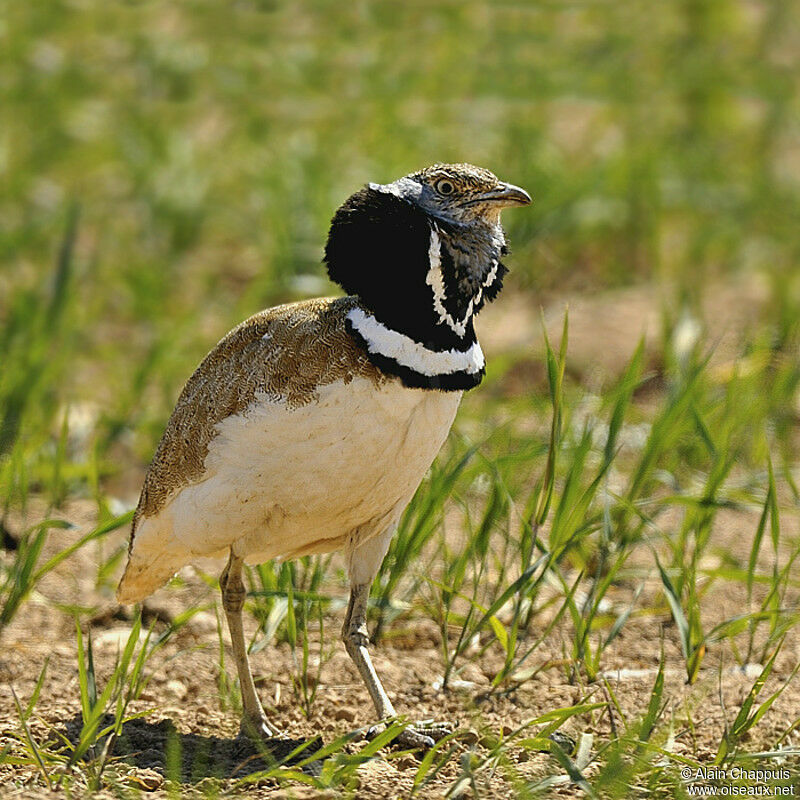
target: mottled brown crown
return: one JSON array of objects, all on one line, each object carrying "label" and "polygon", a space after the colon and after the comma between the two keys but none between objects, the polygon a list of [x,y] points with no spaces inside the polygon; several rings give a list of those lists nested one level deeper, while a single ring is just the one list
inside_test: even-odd
[{"label": "mottled brown crown", "polygon": [[448,181],[453,187],[453,191],[443,194],[476,195],[501,188],[504,184],[490,170],[466,163],[443,164],[437,163],[408,176],[435,189]]}]

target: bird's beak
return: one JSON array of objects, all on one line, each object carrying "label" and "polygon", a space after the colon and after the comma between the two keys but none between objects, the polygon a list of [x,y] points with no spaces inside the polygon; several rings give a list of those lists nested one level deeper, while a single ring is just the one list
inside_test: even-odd
[{"label": "bird's beak", "polygon": [[515,206],[522,206],[529,205],[532,201],[528,193],[523,189],[515,185],[508,183],[501,183],[498,187],[475,198],[470,201],[469,205],[486,202],[497,203],[502,207]]}]

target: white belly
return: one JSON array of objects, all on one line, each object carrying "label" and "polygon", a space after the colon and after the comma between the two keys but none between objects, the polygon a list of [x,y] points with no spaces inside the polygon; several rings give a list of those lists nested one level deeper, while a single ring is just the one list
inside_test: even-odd
[{"label": "white belly", "polygon": [[461,393],[410,389],[393,380],[377,389],[373,382],[359,377],[346,385],[340,382],[321,388],[318,401],[293,409],[262,395],[243,413],[220,422],[205,461],[206,477],[202,482],[179,489],[156,516],[143,519],[134,539],[134,553],[159,549],[166,560],[173,556],[185,563],[188,555],[213,555],[230,547],[251,562],[339,549],[353,532],[362,540],[378,533],[397,521],[443,443],[454,419]]}]

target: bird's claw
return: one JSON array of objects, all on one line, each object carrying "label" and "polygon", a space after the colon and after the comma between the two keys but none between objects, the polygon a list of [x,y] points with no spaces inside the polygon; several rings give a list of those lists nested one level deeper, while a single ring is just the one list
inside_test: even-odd
[{"label": "bird's claw", "polygon": [[258,741],[264,741],[280,737],[282,732],[271,727],[265,718],[255,719],[244,717],[241,722],[238,738],[246,738]]},{"label": "bird's claw", "polygon": [[[437,741],[451,734],[456,727],[447,723],[438,722],[433,720],[424,720],[412,723],[403,728],[392,741],[393,744],[415,749],[431,749]],[[385,723],[370,727],[366,735],[369,740],[373,738],[386,729]]]}]

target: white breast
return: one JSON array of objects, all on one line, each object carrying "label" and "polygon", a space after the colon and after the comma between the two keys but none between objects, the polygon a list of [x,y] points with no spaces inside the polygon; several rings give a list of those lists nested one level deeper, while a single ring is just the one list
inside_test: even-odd
[{"label": "white breast", "polygon": [[143,519],[134,539],[132,559],[157,557],[163,570],[174,572],[194,556],[213,555],[230,547],[251,562],[339,549],[354,530],[365,539],[397,521],[444,441],[454,419],[461,393],[406,388],[395,380],[377,388],[374,382],[357,377],[348,384],[337,382],[320,389],[318,401],[294,409],[262,395],[244,412],[219,422],[205,461],[206,479],[177,491],[157,515]]}]

